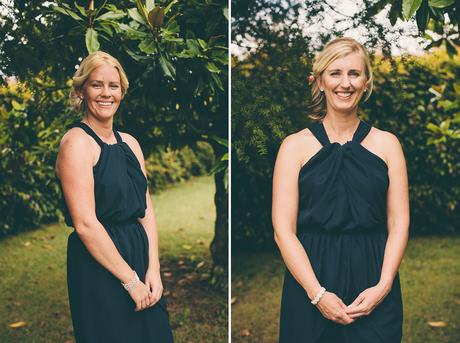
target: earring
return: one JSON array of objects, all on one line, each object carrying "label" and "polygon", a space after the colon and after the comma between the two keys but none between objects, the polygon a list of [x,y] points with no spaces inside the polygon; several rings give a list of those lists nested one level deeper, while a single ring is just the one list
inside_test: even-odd
[{"label": "earring", "polygon": [[364,92],[367,92],[369,90],[366,88],[365,87]]},{"label": "earring", "polygon": [[320,92],[324,92],[324,90],[322,89],[320,89]]}]

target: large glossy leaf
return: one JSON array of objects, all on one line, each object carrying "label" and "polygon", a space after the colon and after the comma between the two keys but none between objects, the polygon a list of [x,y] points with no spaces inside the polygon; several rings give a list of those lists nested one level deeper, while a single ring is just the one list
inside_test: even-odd
[{"label": "large glossy leaf", "polygon": [[444,8],[449,6],[455,3],[456,0],[429,0],[429,5],[436,8]]},{"label": "large glossy leaf", "polygon": [[92,28],[88,28],[86,32],[85,38],[87,50],[88,50],[88,53],[92,53],[98,51],[100,46],[98,39],[98,35],[96,31]]},{"label": "large glossy leaf", "polygon": [[156,52],[156,47],[155,43],[149,35],[148,37],[141,41],[141,42],[138,46],[141,51],[147,54],[150,54]]},{"label": "large glossy leaf", "polygon": [[176,74],[174,66],[166,59],[164,55],[160,55],[160,60],[159,58],[160,65],[165,75],[170,78],[175,79],[175,74]]},{"label": "large glossy leaf", "polygon": [[164,19],[165,13],[163,8],[158,6],[151,10],[148,15],[148,19],[150,23],[153,27],[162,27],[164,23]]},{"label": "large glossy leaf", "polygon": [[146,24],[146,23],[143,17],[139,12],[137,8],[130,8],[129,10],[128,8],[128,13],[131,18],[137,22],[142,24]]},{"label": "large glossy leaf", "polygon": [[419,9],[416,13],[416,18],[417,26],[419,30],[419,32],[424,33],[427,27],[429,20],[430,16],[429,15],[430,11],[429,10],[428,0],[423,0],[423,1],[420,8]]},{"label": "large glossy leaf", "polygon": [[95,20],[114,20],[122,18],[126,15],[125,13],[121,11],[115,12],[109,11],[95,18]]},{"label": "large glossy leaf", "polygon": [[155,1],[153,0],[146,0],[146,6],[147,12],[150,12],[154,7],[155,9]]},{"label": "large glossy leaf", "polygon": [[422,0],[403,0],[402,6],[403,14],[404,18],[407,20],[411,18],[419,8],[421,6],[422,2]]},{"label": "large glossy leaf", "polygon": [[71,17],[75,20],[79,21],[83,21],[83,19],[76,13],[69,9],[54,5],[52,7],[54,11],[59,12],[66,15]]}]

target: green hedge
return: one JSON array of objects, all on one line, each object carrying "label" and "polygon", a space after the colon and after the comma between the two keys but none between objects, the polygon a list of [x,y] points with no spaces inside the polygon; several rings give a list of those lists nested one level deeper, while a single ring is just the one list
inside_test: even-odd
[{"label": "green hedge", "polygon": [[[433,55],[397,59],[390,63],[374,57],[375,90],[369,101],[363,104],[360,116],[378,128],[390,131],[397,135],[403,146],[407,163],[410,187],[411,234],[460,232],[460,214],[458,202],[460,191],[459,177],[460,163],[459,151],[460,137],[460,62],[459,58],[449,59],[445,53],[439,51]],[[271,186],[272,172],[278,148],[284,137],[305,127],[309,123],[307,105],[310,91],[306,78],[311,70],[310,58],[300,49],[290,46],[282,47],[278,46],[234,64],[232,76],[232,236],[234,249],[252,249],[259,247],[273,246],[273,231],[271,223]]]},{"label": "green hedge", "polygon": [[[41,224],[58,220],[61,216],[61,196],[54,172],[54,167],[59,143],[67,125],[80,119],[69,110],[67,103],[67,90],[56,89],[53,81],[46,81],[38,76],[31,84],[17,84],[13,82],[0,87],[0,225],[0,237],[10,234],[34,228]],[[163,188],[169,184],[179,182],[192,176],[205,174],[210,170],[213,159],[212,149],[208,144],[199,143],[194,147],[187,147],[176,149],[160,147],[148,156],[145,163],[149,174],[149,184],[153,192]]]}]

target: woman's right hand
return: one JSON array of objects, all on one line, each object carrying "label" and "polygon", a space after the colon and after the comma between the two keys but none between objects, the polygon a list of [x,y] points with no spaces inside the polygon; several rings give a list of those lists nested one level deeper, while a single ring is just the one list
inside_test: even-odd
[{"label": "woman's right hand", "polygon": [[140,311],[145,309],[151,306],[152,304],[152,299],[149,288],[141,281],[138,281],[134,287],[129,291],[129,294],[135,303],[136,305],[135,312]]},{"label": "woman's right hand", "polygon": [[336,294],[329,292],[325,292],[316,306],[320,311],[325,318],[337,323],[344,325],[350,324],[354,322],[354,319],[350,318],[348,314],[345,312],[346,306],[340,298]]}]

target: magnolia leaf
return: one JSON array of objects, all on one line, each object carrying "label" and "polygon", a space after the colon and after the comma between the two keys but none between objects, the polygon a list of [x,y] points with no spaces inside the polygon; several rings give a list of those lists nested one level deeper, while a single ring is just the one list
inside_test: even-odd
[{"label": "magnolia leaf", "polygon": [[11,328],[19,328],[27,325],[28,324],[24,321],[17,321],[19,322],[15,322],[8,325]]},{"label": "magnolia leaf", "polygon": [[98,35],[96,31],[92,28],[88,28],[86,32],[85,38],[87,50],[88,50],[88,53],[92,53],[95,52],[99,50],[100,46],[98,39]]},{"label": "magnolia leaf", "polygon": [[150,38],[152,37],[147,37],[146,39],[142,40],[140,44],[138,46],[141,51],[147,54],[150,54],[155,52],[156,50],[155,41]]},{"label": "magnolia leaf", "polygon": [[148,19],[150,23],[153,27],[162,27],[164,23],[164,18],[165,12],[163,8],[158,6],[151,10],[148,15]]},{"label": "magnolia leaf", "polygon": [[153,0],[146,0],[146,8],[149,13],[155,6],[155,1]]},{"label": "magnolia leaf", "polygon": [[403,0],[402,7],[402,9],[403,15],[406,20],[410,19],[415,13],[418,10],[422,3],[422,0]]},{"label": "magnolia leaf", "polygon": [[94,19],[97,20],[113,20],[123,18],[125,15],[125,13],[120,11],[121,12],[115,12],[109,11],[111,12],[107,12]]},{"label": "magnolia leaf", "polygon": [[220,69],[212,62],[208,62],[207,64],[206,62],[206,68],[212,73],[220,73]]},{"label": "magnolia leaf", "polygon": [[432,7],[438,8],[442,8],[447,7],[455,3],[456,0],[429,0],[429,5]]},{"label": "magnolia leaf", "polygon": [[173,79],[175,78],[175,69],[173,65],[162,55],[160,57],[160,65],[165,75]]},{"label": "magnolia leaf", "polygon": [[128,13],[131,18],[137,22],[142,24],[146,24],[145,20],[139,12],[137,8],[130,8],[129,10],[128,8]]},{"label": "magnolia leaf", "polygon": [[54,11],[59,12],[65,15],[69,16],[75,20],[79,21],[83,21],[83,19],[76,13],[68,9],[67,9],[54,5],[52,7]]},{"label": "magnolia leaf", "polygon": [[431,321],[427,323],[429,324],[428,325],[432,327],[438,328],[439,327],[446,327],[447,325],[447,323],[443,321]]},{"label": "magnolia leaf", "polygon": [[165,8],[164,13],[167,14],[174,4],[178,2],[178,0],[172,0]]},{"label": "magnolia leaf", "polygon": [[227,6],[223,8],[223,14],[228,21],[229,18],[228,11],[228,7]]}]

